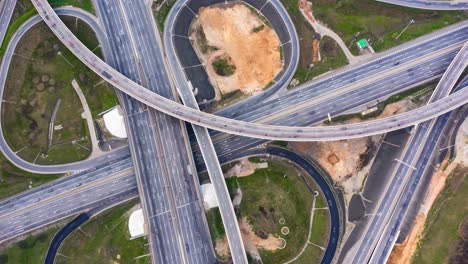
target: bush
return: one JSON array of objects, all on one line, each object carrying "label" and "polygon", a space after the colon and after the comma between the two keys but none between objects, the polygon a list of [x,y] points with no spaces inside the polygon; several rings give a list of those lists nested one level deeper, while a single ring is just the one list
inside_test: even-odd
[{"label": "bush", "polygon": [[220,58],[214,61],[213,61],[212,65],[216,73],[221,76],[229,76],[233,74],[236,68],[235,65],[229,64],[228,60],[225,58]]}]

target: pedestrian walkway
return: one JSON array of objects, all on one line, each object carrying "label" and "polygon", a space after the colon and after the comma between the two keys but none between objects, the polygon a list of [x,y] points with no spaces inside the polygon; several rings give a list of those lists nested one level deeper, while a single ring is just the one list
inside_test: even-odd
[{"label": "pedestrian walkway", "polygon": [[311,9],[312,3],[305,0],[302,0],[300,4],[300,11],[304,17],[313,28],[315,32],[319,34],[322,37],[326,36],[330,37],[335,40],[336,43],[340,46],[348,60],[350,64],[355,63],[367,58],[363,58],[362,56],[354,56],[350,51],[342,39],[332,30],[323,25],[318,21],[314,18]]},{"label": "pedestrian walkway", "polygon": [[86,119],[89,131],[92,146],[92,150],[91,155],[88,157],[91,158],[102,155],[103,151],[99,148],[99,141],[98,141],[94,123],[91,111],[84,95],[79,85],[75,79],[72,80],[72,85],[76,92],[80,100],[84,110],[82,114],[81,115],[83,119]]}]

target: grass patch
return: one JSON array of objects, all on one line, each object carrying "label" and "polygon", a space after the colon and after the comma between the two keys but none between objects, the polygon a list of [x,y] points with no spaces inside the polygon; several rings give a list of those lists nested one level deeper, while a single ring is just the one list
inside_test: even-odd
[{"label": "grass patch", "polygon": [[5,52],[9,42],[13,34],[17,31],[20,26],[30,18],[37,14],[37,13],[36,9],[30,9],[23,14],[17,19],[13,21],[12,22],[9,26],[5,34],[0,50],[0,56],[3,56]]},{"label": "grass patch", "polygon": [[348,64],[347,59],[344,53],[336,42],[332,39],[328,37],[323,37],[319,45],[321,57],[322,60],[311,68],[313,57],[313,40],[315,37],[315,32],[299,11],[297,0],[281,0],[281,1],[285,7],[294,23],[299,39],[300,51],[301,57],[300,55],[298,66],[294,78],[298,80],[302,83],[312,79],[317,76],[331,70],[332,70]]},{"label": "grass patch", "polygon": [[218,102],[207,109],[207,112],[214,112],[224,107],[240,100],[247,97],[246,93],[245,95],[241,90],[235,90],[221,95],[221,98]]},{"label": "grass patch", "polygon": [[277,140],[279,141],[272,141],[271,144],[286,148],[287,148],[288,144],[288,142],[286,141],[281,141]]},{"label": "grass patch", "polygon": [[208,41],[204,32],[204,30],[202,26],[198,26],[196,30],[196,32],[197,44],[200,49],[200,51],[204,54],[210,53],[210,52],[218,50],[218,48],[210,45],[209,46]]},{"label": "grass patch", "polygon": [[252,31],[253,33],[257,33],[261,31],[265,28],[265,25],[260,25],[260,26],[253,28]]},{"label": "grass patch", "polygon": [[207,220],[209,224],[209,228],[211,236],[212,241],[216,241],[223,238],[225,234],[225,230],[224,227],[220,213],[219,208],[212,208],[206,212]]},{"label": "grass patch", "polygon": [[0,254],[0,264],[19,264],[23,263],[34,264],[43,264],[50,242],[59,229],[66,224],[68,220],[60,223],[36,235],[28,235],[25,239],[14,244],[3,250]]},{"label": "grass patch", "polygon": [[[419,95],[423,95],[433,90],[436,86],[438,82],[430,82],[432,83],[422,85],[402,92],[389,97],[383,101],[378,103],[376,111],[364,116],[360,113],[353,113],[336,116],[332,118],[332,122],[342,122],[347,121],[354,118],[358,118],[362,120],[366,120],[370,118],[374,118],[379,116],[383,112],[387,105],[398,102],[402,100],[408,99],[410,97],[415,97],[410,100],[416,102],[420,101]],[[324,123],[326,124],[330,124],[328,118]]]},{"label": "grass patch", "polygon": [[[18,46],[15,52],[21,55],[13,58],[7,80],[7,88],[4,95],[3,114],[2,118],[4,132],[11,147],[16,150],[22,150],[17,154],[26,160],[44,164],[50,164],[65,163],[84,159],[89,155],[91,146],[86,122],[81,118],[82,106],[76,93],[71,86],[71,81],[76,78],[86,97],[94,118],[100,112],[116,104],[115,91],[105,84],[98,87],[93,86],[102,80],[72,54],[72,53],[61,44],[45,24],[41,23],[26,34]],[[64,21],[77,36],[89,47],[97,47],[97,41],[90,28],[81,23],[75,24],[75,18],[64,18]],[[58,99],[62,99],[55,121],[55,125],[62,125],[63,129],[54,131],[52,147],[47,155],[43,155],[47,150],[47,136],[50,117],[53,108]],[[100,50],[94,51],[100,56]]]},{"label": "grass patch", "polygon": [[93,14],[95,14],[94,8],[91,0],[48,0],[49,3],[52,7],[69,6],[69,5],[83,9]]},{"label": "grass patch", "polygon": [[[317,64],[313,64],[312,63],[313,67],[309,67],[312,62],[312,57],[308,59],[309,65],[304,65],[305,61],[302,62],[301,67],[298,68],[294,76],[295,79],[299,80],[300,83],[302,83],[310,80],[317,76],[337,68],[347,65],[348,61],[344,53],[336,42],[331,38],[326,36],[321,39],[319,46],[321,56],[321,60]],[[312,43],[312,40],[309,41]]]},{"label": "grass patch", "polygon": [[[223,239],[225,235],[225,231],[224,227],[220,213],[219,208],[213,208],[207,211],[206,210],[206,215],[210,233],[211,238],[214,248],[216,245],[216,241],[221,240]],[[217,255],[217,258],[224,261],[226,261],[229,259],[226,257]]]},{"label": "grass patch", "polygon": [[[430,210],[424,229],[423,235],[418,245],[418,248],[411,262],[415,264],[424,263],[459,263],[463,262],[460,258],[455,262],[457,255],[462,254],[459,247],[462,242],[459,232],[459,228],[465,217],[468,210],[468,197],[466,194],[468,191],[468,182],[467,178],[468,174],[466,168],[457,167],[447,180],[445,188],[437,198]],[[466,252],[466,249],[460,248]]]},{"label": "grass patch", "polygon": [[30,185],[33,188],[48,182],[57,179],[62,175],[45,175],[35,174],[21,170],[9,162],[2,156],[0,154],[0,199],[3,199],[21,192],[28,190]]},{"label": "grass patch", "polygon": [[[302,179],[297,176],[297,172],[292,168],[276,162],[269,162],[269,167],[266,169],[258,169],[252,175],[231,180],[230,189],[236,188],[238,183],[243,193],[243,198],[239,209],[240,217],[247,217],[255,232],[261,231],[278,236],[284,237],[287,242],[286,248],[272,252],[273,251],[259,250],[264,263],[278,263],[286,261],[296,255],[300,250],[306,241],[309,223],[310,211],[313,195]],[[279,218],[284,218],[291,233],[285,236],[281,235],[280,230],[282,226],[278,222]]]},{"label": "grass patch", "polygon": [[[337,33],[347,45],[351,45],[355,46],[355,42],[359,39],[363,38],[370,39],[374,50],[378,52],[403,43],[446,26],[466,19],[468,15],[462,11],[440,11],[422,10],[397,6],[378,2],[373,0],[348,0],[344,1],[324,0],[314,1],[313,12],[315,17]],[[395,38],[403,29],[408,24],[411,19],[415,19],[415,24],[411,25],[401,36],[397,41]],[[353,53],[357,54],[357,49],[351,49]],[[298,1],[286,0],[289,2],[296,2]],[[359,31],[359,36],[355,36]]]},{"label": "grass patch", "polygon": [[[127,211],[137,203],[136,201],[131,201],[117,207],[115,207],[101,214],[84,224],[81,228],[88,237],[79,231],[75,231],[63,242],[61,247],[58,252],[69,257],[70,259],[58,256],[56,259],[56,264],[65,263],[83,264],[94,263],[110,263],[114,261],[120,263],[149,263],[149,257],[145,257],[135,260],[136,257],[147,254],[146,239],[142,237],[131,241],[128,229],[128,216]],[[120,260],[117,259],[117,255],[120,255]]]},{"label": "grass patch", "polygon": [[248,160],[253,163],[262,163],[264,160],[264,158],[257,156],[253,157],[249,157]]},{"label": "grass patch", "polygon": [[234,73],[236,68],[235,65],[230,64],[227,58],[218,58],[212,62],[212,65],[216,73],[221,76],[230,76]]},{"label": "grass patch", "polygon": [[155,5],[153,5],[153,14],[155,18],[160,31],[162,32],[164,29],[166,19],[173,5],[175,4],[176,0],[168,0],[167,3],[168,4],[162,4],[161,8],[158,11],[155,7]]}]

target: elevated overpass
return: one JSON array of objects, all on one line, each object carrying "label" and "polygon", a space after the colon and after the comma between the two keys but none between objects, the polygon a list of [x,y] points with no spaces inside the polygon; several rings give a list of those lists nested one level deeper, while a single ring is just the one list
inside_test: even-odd
[{"label": "elevated overpass", "polygon": [[[387,186],[386,191],[379,201],[375,214],[365,231],[360,243],[354,249],[350,251],[349,255],[355,254],[353,258],[347,260],[353,263],[366,263],[371,259],[377,263],[382,263],[382,258],[388,257],[388,245],[386,250],[383,250],[389,241],[396,241],[394,225],[400,215],[392,212],[401,210],[403,206],[399,202],[399,198],[403,195],[405,187],[411,175],[420,172],[415,172],[413,168],[424,169],[423,167],[417,166],[419,159],[425,155],[431,155],[432,151],[428,152],[426,145],[435,141],[431,135],[433,128],[437,128],[440,132],[443,127],[442,125],[436,125],[436,120],[428,121],[416,126],[408,144],[402,156],[400,164],[395,169],[394,176],[391,181]],[[430,99],[428,104],[448,96],[458,80],[460,76],[459,72],[466,67],[466,62],[468,59],[468,42],[457,55],[441,79]],[[462,82],[461,87],[468,86],[468,82]]]},{"label": "elevated overpass", "polygon": [[[252,106],[233,107],[230,111],[217,114],[227,117],[253,122],[287,125],[296,125],[307,126],[325,119],[328,112],[333,116],[358,106],[404,90],[435,77],[448,65],[447,59],[451,59],[455,55],[450,55],[453,49],[449,49],[444,53],[433,57],[445,44],[466,39],[466,21],[435,32],[377,55],[367,62],[337,70],[304,84],[281,97]],[[125,155],[129,153],[128,148],[123,148],[110,152],[98,158],[69,164],[44,166],[30,163],[19,158],[14,151],[10,149],[2,135],[0,141],[1,150],[8,159],[22,169],[38,173],[61,173],[71,171],[79,171],[93,166],[115,156]],[[262,144],[264,140],[212,133],[216,150],[220,158],[224,159],[233,151],[238,151],[247,147]],[[97,22],[96,18],[79,9],[67,7],[69,14],[80,18],[94,29],[104,52],[109,54],[110,50],[106,35]],[[20,39],[33,23],[27,22],[21,26],[13,36],[4,58],[0,76],[0,89],[3,90],[8,68],[16,46]],[[316,100],[327,95],[333,93],[332,98],[338,105],[334,106]],[[394,71],[393,67],[402,69],[393,76],[385,77],[385,72]],[[421,60],[416,63],[427,65],[423,67],[413,66],[405,66],[413,60]],[[368,81],[373,76],[386,78],[385,82]],[[350,92],[346,87],[352,85],[356,91]],[[194,150],[197,158],[198,146],[193,145]],[[425,58],[431,58],[435,58],[428,62],[420,59]],[[298,108],[302,109],[299,114],[294,108]],[[365,97],[359,94],[368,94]]]},{"label": "elevated overpass", "polygon": [[408,0],[377,0],[377,1],[386,3],[396,5],[413,8],[431,10],[452,10],[450,11],[459,10],[468,10],[468,1],[464,0]]},{"label": "elevated overpass", "polygon": [[468,94],[462,90],[448,97],[421,108],[388,118],[349,125],[322,127],[286,127],[257,124],[228,119],[199,111],[179,104],[171,100],[160,96],[150,91],[130,80],[106,64],[87,49],[66,27],[47,2],[39,0],[32,0],[33,3],[44,20],[63,43],[84,63],[107,81],[122,91],[143,103],[155,109],[184,121],[201,126],[224,132],[243,136],[275,140],[304,141],[334,140],[369,136],[399,129],[428,120],[450,111],[468,102]]}]

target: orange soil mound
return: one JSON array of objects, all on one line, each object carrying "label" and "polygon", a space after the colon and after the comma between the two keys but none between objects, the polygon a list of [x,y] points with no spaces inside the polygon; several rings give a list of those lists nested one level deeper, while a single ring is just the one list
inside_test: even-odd
[{"label": "orange soil mound", "polygon": [[[201,56],[207,67],[208,73],[212,82],[220,89],[221,95],[238,89],[245,93],[252,93],[261,90],[270,83],[283,67],[280,54],[279,39],[274,30],[268,26],[253,12],[243,4],[234,4],[226,6],[223,4],[200,9],[198,23],[202,26],[208,45],[215,47],[219,50]],[[231,59],[236,68],[233,75],[225,77],[218,76],[214,71],[211,64],[214,58],[226,53]],[[261,30],[258,29],[263,26]]]}]

